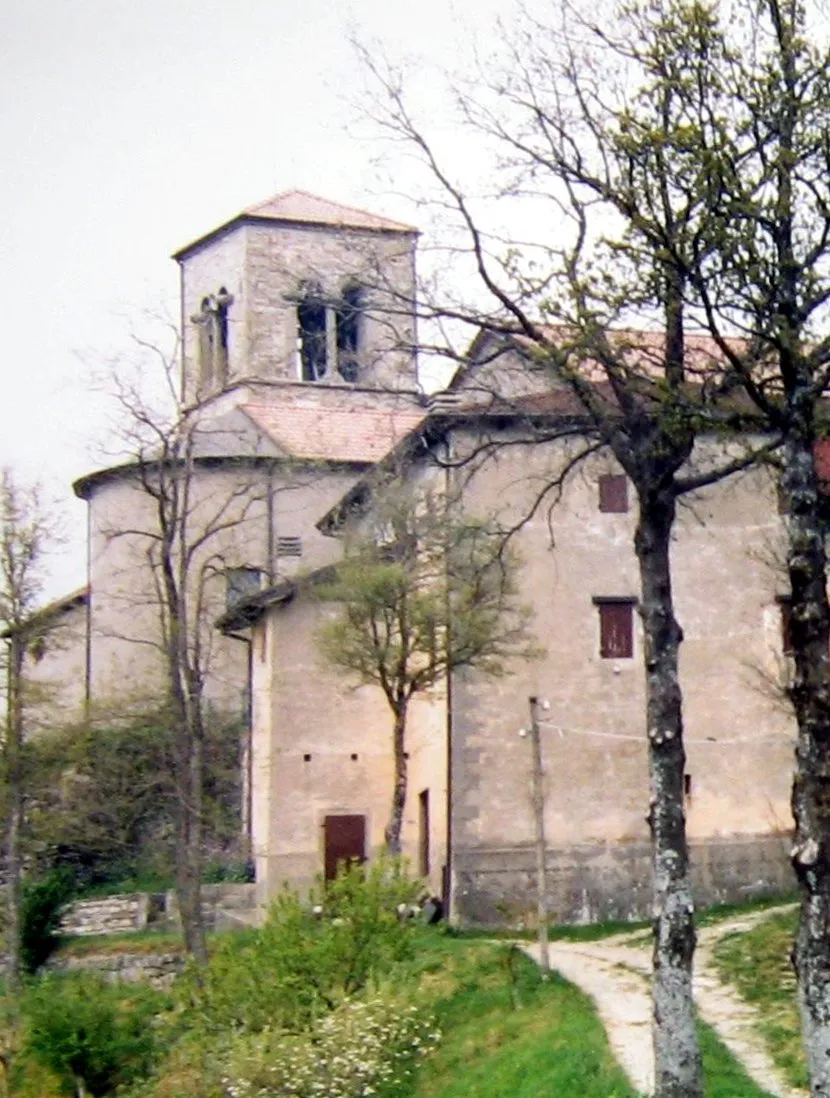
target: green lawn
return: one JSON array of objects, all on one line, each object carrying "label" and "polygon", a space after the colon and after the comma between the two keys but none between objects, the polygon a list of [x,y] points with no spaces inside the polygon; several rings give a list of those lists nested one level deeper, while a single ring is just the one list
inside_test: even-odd
[{"label": "green lawn", "polygon": [[[522,954],[501,944],[424,934],[416,965],[422,990],[435,1002],[443,1037],[439,1048],[422,1067],[415,1098],[638,1098],[613,1056],[589,998],[554,973],[548,981],[541,980],[539,970]],[[706,1084],[706,1098],[769,1098],[768,1094],[754,1084],[711,1029],[700,1022],[699,1032]]]},{"label": "green lawn", "polygon": [[588,998],[555,974],[543,982],[537,967],[517,950],[504,945],[436,937],[419,952],[420,985],[434,1002],[443,1038],[438,1049],[423,1067],[416,1092],[417,1098],[545,1098],[553,1095],[578,1098],[636,1098],[636,1094],[610,1053],[605,1035]]}]

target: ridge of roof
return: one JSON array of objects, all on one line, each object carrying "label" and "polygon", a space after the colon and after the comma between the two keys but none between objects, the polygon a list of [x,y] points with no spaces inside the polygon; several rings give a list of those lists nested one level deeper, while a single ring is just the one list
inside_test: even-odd
[{"label": "ridge of roof", "polygon": [[180,260],[213,238],[234,227],[247,222],[270,221],[278,223],[348,228],[381,233],[418,234],[419,230],[413,226],[374,214],[369,211],[339,203],[300,189],[292,189],[278,193],[263,201],[244,208],[234,216],[190,242],[173,253],[173,259]]}]

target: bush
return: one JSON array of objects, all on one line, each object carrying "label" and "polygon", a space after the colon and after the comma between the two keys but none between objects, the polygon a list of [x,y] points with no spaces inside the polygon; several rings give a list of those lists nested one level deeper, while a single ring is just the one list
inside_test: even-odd
[{"label": "bush", "polygon": [[72,899],[75,890],[73,874],[67,868],[52,870],[40,879],[24,881],[21,898],[21,959],[24,970],[32,974],[43,964],[54,950],[58,942],[57,931],[59,927],[62,908]]},{"label": "bush", "polygon": [[397,913],[398,905],[411,902],[421,886],[406,875],[399,862],[382,858],[367,868],[354,866],[325,886],[320,886],[305,904],[288,889],[277,898],[260,933],[243,938],[229,937],[220,943],[207,968],[181,983],[187,998],[188,1024],[197,1029],[213,1031],[228,1029],[256,1032],[270,1027],[299,1034],[317,1019],[388,972],[394,964],[411,954],[411,928],[401,923]]},{"label": "bush", "polygon": [[111,984],[92,974],[53,974],[40,980],[27,992],[23,1005],[26,1022],[22,1054],[59,1079],[65,1093],[72,1095],[78,1092],[78,1081],[92,1096],[102,1096],[148,1072],[159,1052],[158,1027],[152,1021],[167,1003],[165,996],[143,985]]},{"label": "bush", "polygon": [[390,995],[376,995],[365,1001],[344,1000],[337,1009],[317,1023],[310,1032],[298,1037],[285,1038],[268,1031],[236,1040],[223,1079],[226,1095],[238,1098],[314,1098],[321,1095],[331,1098],[404,1098],[412,1092],[418,1061],[436,1046],[439,1038],[434,1021],[415,1006]]}]

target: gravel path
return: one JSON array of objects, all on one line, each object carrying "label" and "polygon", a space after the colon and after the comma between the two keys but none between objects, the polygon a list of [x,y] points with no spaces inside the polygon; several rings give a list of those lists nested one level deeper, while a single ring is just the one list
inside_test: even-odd
[{"label": "gravel path", "polygon": [[[553,942],[549,947],[551,966],[593,998],[613,1051],[635,1088],[643,1094],[652,1094],[654,1085],[654,1072],[651,1039],[651,1004],[649,986],[651,959],[650,935],[616,935],[594,943]],[[699,930],[695,962],[694,993],[700,1016],[718,1032],[721,1039],[755,1082],[775,1098],[808,1098],[806,1091],[795,1090],[787,1085],[773,1063],[757,1031],[755,1010],[743,1001],[732,988],[719,980],[713,957],[714,944],[725,934],[747,930],[774,912],[767,910]],[[528,953],[538,961],[538,946],[525,946]]]}]

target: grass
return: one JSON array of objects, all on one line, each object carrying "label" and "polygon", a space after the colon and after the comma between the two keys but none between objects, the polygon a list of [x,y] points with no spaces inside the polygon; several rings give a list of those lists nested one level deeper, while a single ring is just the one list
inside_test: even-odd
[{"label": "grass", "polygon": [[726,935],[715,947],[715,957],[722,979],[734,985],[745,1000],[759,1011],[759,1028],[774,1061],[792,1087],[806,1087],[808,1083],[805,1059],[801,1042],[799,1018],[795,994],[795,977],[789,960],[797,916],[794,911],[771,916],[746,933]]},{"label": "grass", "polygon": [[747,1075],[743,1068],[720,1039],[714,1029],[698,1020],[697,1031],[703,1066],[705,1098],[770,1098],[769,1092],[762,1089]]},{"label": "grass", "polygon": [[[59,944],[54,956],[75,957],[91,955],[134,954],[172,953],[184,951],[184,942],[181,932],[171,931],[147,930],[118,934],[74,936],[65,936],[59,939]],[[246,937],[257,933],[251,929],[245,928],[237,930],[225,931],[221,933],[207,932],[206,937],[209,952],[218,941],[227,939],[228,935],[234,935],[241,944]]]},{"label": "grass", "polygon": [[[499,943],[424,932],[418,948],[415,974],[425,995],[434,1002],[443,1036],[440,1047],[423,1066],[414,1098],[549,1098],[636,1098],[636,1093],[613,1057],[591,1001],[577,989],[554,973],[548,981],[542,981],[538,969],[519,951]],[[711,1028],[700,1021],[698,1029],[704,1072],[706,1098],[769,1098],[769,1094],[754,1083]]]},{"label": "grass", "polygon": [[439,1048],[423,1066],[415,1093],[416,1098],[546,1098],[554,1094],[567,1098],[636,1098],[636,1094],[609,1050],[605,1033],[588,998],[555,974],[543,981],[537,967],[515,948],[499,944],[435,935],[419,949],[417,965],[421,988],[434,1005],[443,1035]]}]

